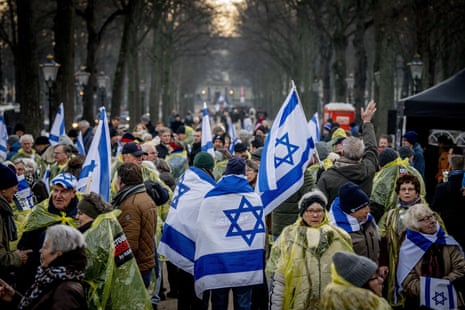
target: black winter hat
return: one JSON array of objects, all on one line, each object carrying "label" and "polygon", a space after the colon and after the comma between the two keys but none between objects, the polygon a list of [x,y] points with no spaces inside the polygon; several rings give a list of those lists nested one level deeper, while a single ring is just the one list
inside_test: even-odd
[{"label": "black winter hat", "polygon": [[229,160],[226,169],[223,175],[232,175],[230,174],[239,175],[245,175],[245,168],[246,164],[244,159],[238,157],[234,157],[230,159]]},{"label": "black winter hat", "polygon": [[379,157],[379,163],[381,167],[385,166],[385,165],[399,157],[399,155],[394,149],[390,148],[385,148],[380,152]]},{"label": "black winter hat", "polygon": [[12,187],[18,184],[18,182],[16,174],[8,167],[1,163],[0,164],[0,190],[7,189]]},{"label": "black winter hat", "polygon": [[343,211],[348,214],[354,213],[358,210],[363,208],[369,204],[369,199],[366,193],[361,190],[359,186],[351,182],[349,182],[340,187],[339,192],[340,206]]}]

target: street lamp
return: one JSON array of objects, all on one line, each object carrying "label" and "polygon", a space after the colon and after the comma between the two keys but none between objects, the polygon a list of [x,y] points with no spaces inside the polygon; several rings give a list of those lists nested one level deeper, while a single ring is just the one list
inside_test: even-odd
[{"label": "street lamp", "polygon": [[61,65],[55,61],[53,56],[54,55],[48,54],[46,58],[47,58],[47,62],[44,63],[40,65],[40,66],[42,70],[48,91],[49,114],[49,130],[51,130],[52,124],[52,89],[56,80],[58,70]]},{"label": "street lamp", "polygon": [[109,82],[109,78],[102,69],[99,73],[99,74],[97,77],[97,83],[100,94],[101,102],[101,106],[105,106],[106,89],[108,86]]},{"label": "street lamp", "polygon": [[86,67],[84,66],[80,66],[80,70],[75,73],[75,78],[77,82],[77,88],[79,95],[80,100],[81,98],[81,107],[76,110],[82,111],[83,100],[84,90],[86,85],[87,85],[90,74],[89,72],[85,71]]},{"label": "street lamp", "polygon": [[421,81],[423,70],[423,63],[421,60],[420,56],[417,52],[412,61],[407,64],[409,66],[411,74],[414,84],[414,94],[418,93],[421,89]]},{"label": "street lamp", "polygon": [[350,73],[348,77],[345,80],[347,85],[348,95],[348,102],[351,103],[352,103],[352,93],[354,86],[354,78],[352,73]]}]

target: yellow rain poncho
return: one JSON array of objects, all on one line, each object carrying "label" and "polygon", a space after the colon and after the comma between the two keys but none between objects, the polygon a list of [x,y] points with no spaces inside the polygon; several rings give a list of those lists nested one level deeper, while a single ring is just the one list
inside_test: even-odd
[{"label": "yellow rain poncho", "polygon": [[338,251],[344,251],[353,252],[351,238],[346,232],[335,226],[329,224],[327,213],[323,221],[318,227],[310,227],[302,225],[302,217],[298,218],[297,222],[284,228],[279,238],[274,242],[266,269],[267,273],[272,275],[271,309],[319,309],[320,296],[324,289],[330,282],[330,266],[332,262],[332,255]]},{"label": "yellow rain poncho", "polygon": [[325,310],[388,310],[392,308],[387,301],[381,297],[378,296],[368,289],[360,288],[353,285],[338,275],[333,264],[331,267],[331,273],[332,281],[325,289],[321,297],[320,304],[320,309]]},{"label": "yellow rain poncho", "polygon": [[150,298],[141,276],[135,259],[130,248],[125,235],[117,219],[121,211],[115,210],[113,211],[99,215],[94,221],[91,226],[84,234],[86,242],[86,249],[88,256],[88,263],[85,274],[85,279],[89,286],[87,298],[89,309],[152,309]]}]

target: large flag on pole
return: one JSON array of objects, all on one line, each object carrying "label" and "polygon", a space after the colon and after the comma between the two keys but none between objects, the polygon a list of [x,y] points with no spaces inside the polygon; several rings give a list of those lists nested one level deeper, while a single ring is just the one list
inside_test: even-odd
[{"label": "large flag on pole", "polygon": [[4,118],[3,112],[1,113],[0,114],[0,157],[4,160],[6,159],[7,155],[7,146],[8,134],[6,124]]},{"label": "large flag on pole", "polygon": [[165,256],[173,264],[187,272],[194,274],[195,241],[198,229],[196,221],[201,203],[206,193],[214,187],[215,182],[211,176],[201,169],[194,167],[190,167],[181,177],[175,189],[170,209],[164,225],[162,237],[159,245],[157,249],[159,253]]},{"label": "large flag on pole", "polygon": [[63,135],[65,135],[64,112],[64,109],[63,104],[62,102],[59,106],[56,116],[51,129],[49,137],[49,141],[51,145],[55,145],[59,143],[59,138]]},{"label": "large flag on pole", "polygon": [[298,190],[303,185],[304,179],[304,174],[310,159],[314,146],[315,141],[311,134],[307,121],[296,90],[294,84],[275,119],[269,134],[266,139],[261,159],[256,190],[261,196],[265,210],[265,215],[269,213]]},{"label": "large flag on pole", "polygon": [[105,108],[101,106],[100,111],[99,122],[94,136],[79,177],[78,184],[78,191],[88,193],[92,191],[101,195],[105,201],[109,201],[110,195],[110,181],[111,159],[111,154],[109,130]]},{"label": "large flag on pole", "polygon": [[201,147],[201,151],[207,152],[211,154],[213,157],[214,153],[212,138],[212,134],[210,125],[210,121],[209,114],[206,102],[204,102],[202,121],[202,128]]}]

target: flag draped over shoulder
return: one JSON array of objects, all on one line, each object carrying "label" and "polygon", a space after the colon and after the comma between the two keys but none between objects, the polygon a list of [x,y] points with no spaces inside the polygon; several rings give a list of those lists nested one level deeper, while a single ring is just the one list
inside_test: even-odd
[{"label": "flag draped over shoulder", "polygon": [[3,112],[1,113],[0,114],[0,157],[4,160],[6,159],[7,155],[7,146],[8,134],[6,124],[4,118]]},{"label": "flag draped over shoulder", "polygon": [[111,152],[109,130],[105,108],[101,106],[100,110],[99,123],[81,171],[78,182],[78,191],[88,193],[92,191],[101,195],[105,201],[109,201],[110,193]]},{"label": "flag draped over shoulder", "polygon": [[256,190],[261,196],[265,210],[265,215],[271,213],[271,211],[293,194],[303,185],[304,179],[304,173],[310,159],[314,146],[315,141],[311,133],[295,87],[294,86],[283,104],[274,121],[269,134],[267,136],[262,154],[257,181]]},{"label": "flag draped over shoulder", "polygon": [[49,137],[49,141],[51,145],[55,145],[59,143],[59,140],[62,135],[65,135],[64,113],[64,111],[63,102],[59,106],[56,116],[51,129]]},{"label": "flag draped over shoulder", "polygon": [[78,150],[79,154],[86,155],[86,153],[83,141],[82,132],[81,133],[80,129],[77,137],[76,146]]},{"label": "flag draped over shoulder", "polygon": [[244,176],[228,175],[221,178],[215,187],[207,193],[201,204],[197,221],[197,230],[194,271],[195,289],[197,296],[201,296],[204,291],[211,289],[255,285],[263,282],[263,262],[265,235],[265,229],[263,209],[260,197],[253,190]]},{"label": "flag draped over shoulder", "polygon": [[181,177],[175,189],[171,207],[164,225],[162,237],[159,245],[157,249],[159,253],[168,258],[170,262],[187,272],[194,274],[194,269],[195,242],[197,231],[197,226],[196,221],[201,203],[206,193],[214,187],[215,183],[212,177],[202,170],[195,167],[190,167]]},{"label": "flag draped over shoulder", "polygon": [[214,155],[214,152],[212,138],[212,134],[210,125],[210,121],[208,109],[206,104],[204,101],[204,106],[202,112],[202,128],[201,147],[201,151],[207,152],[213,155]]}]

